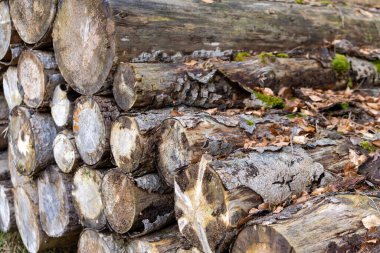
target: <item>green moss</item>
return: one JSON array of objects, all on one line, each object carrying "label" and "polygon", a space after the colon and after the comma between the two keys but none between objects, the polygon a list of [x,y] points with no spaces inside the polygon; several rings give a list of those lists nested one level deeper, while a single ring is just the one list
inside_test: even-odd
[{"label": "green moss", "polygon": [[254,91],[256,98],[264,103],[265,103],[268,108],[284,108],[285,104],[283,100],[280,98],[273,96],[266,95],[259,92]]},{"label": "green moss", "polygon": [[245,123],[246,122],[248,126],[253,126],[254,124],[255,123],[251,120],[245,119]]},{"label": "green moss", "polygon": [[347,87],[351,89],[352,87],[353,89],[353,80],[350,76],[348,79]]},{"label": "green moss", "polygon": [[341,54],[336,54],[332,61],[332,67],[334,71],[338,74],[343,74],[349,72],[350,68],[350,64],[346,57],[347,56],[345,56]]},{"label": "green moss", "polygon": [[340,106],[342,110],[346,110],[349,109],[350,106],[349,103],[341,103]]},{"label": "green moss", "polygon": [[267,52],[261,52],[258,56],[258,57],[262,63],[267,63],[267,61],[269,58],[271,62],[272,60],[272,63],[275,59],[275,55],[273,53]]},{"label": "green moss", "polygon": [[334,3],[332,1],[324,0],[319,2],[323,5],[329,5]]},{"label": "green moss", "polygon": [[244,61],[246,57],[250,57],[251,56],[250,53],[246,52],[238,52],[235,57],[234,60],[236,61],[240,61],[238,62]]},{"label": "green moss", "polygon": [[277,53],[275,56],[279,58],[289,58],[289,55],[285,53]]},{"label": "green moss", "polygon": [[304,0],[295,0],[295,3],[298,4],[304,4]]},{"label": "green moss", "polygon": [[380,60],[377,60],[372,62],[374,65],[378,73],[380,74]]},{"label": "green moss", "polygon": [[364,149],[368,151],[369,152],[374,152],[376,151],[376,147],[371,143],[367,141],[362,141],[359,145]]}]

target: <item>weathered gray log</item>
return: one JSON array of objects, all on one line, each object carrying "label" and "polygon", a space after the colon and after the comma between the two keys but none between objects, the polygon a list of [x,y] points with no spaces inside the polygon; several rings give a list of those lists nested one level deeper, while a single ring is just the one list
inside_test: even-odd
[{"label": "weathered gray log", "polygon": [[19,44],[21,43],[21,39],[20,39],[18,34],[14,28],[12,23],[8,1],[0,1],[0,29],[1,33],[0,42],[0,60],[2,63],[13,64],[16,59],[19,55],[21,53]]},{"label": "weathered gray log", "polygon": [[57,0],[36,0],[32,1],[26,0],[10,0],[10,11],[11,15],[14,25],[23,41],[29,44],[51,44],[51,31],[53,22],[56,14],[58,2]]},{"label": "weathered gray log", "polygon": [[54,141],[53,145],[54,157],[57,164],[60,170],[65,173],[72,173],[82,162],[76,146],[74,137],[71,131],[65,130],[59,133],[58,133]]},{"label": "weathered gray log", "polygon": [[249,136],[244,129],[240,128],[238,121],[231,117],[213,117],[209,115],[184,115],[165,120],[162,124],[160,138],[158,145],[158,151],[157,164],[161,174],[169,185],[173,186],[174,177],[181,169],[190,164],[199,162],[202,154],[207,153],[215,156],[220,155],[226,155],[243,146],[245,141]]},{"label": "weathered gray log", "polygon": [[32,253],[40,252],[49,249],[53,248],[66,247],[71,246],[77,242],[68,237],[56,238],[49,237],[42,229],[41,226],[38,208],[38,198],[37,185],[32,182],[19,187],[15,188],[14,193],[14,201],[16,221],[19,233],[24,244],[27,250]]},{"label": "weathered gray log", "polygon": [[14,156],[13,151],[12,145],[10,145],[8,149],[8,166],[10,173],[10,177],[13,187],[14,188],[15,188],[24,184],[30,181],[31,180],[29,177],[21,175],[17,170],[17,158]]},{"label": "weathered gray log", "polygon": [[72,176],[59,172],[57,166],[50,166],[39,176],[38,181],[39,212],[42,229],[48,236],[55,237],[70,237],[74,242],[78,239],[81,228],[78,216],[76,213],[72,200]]},{"label": "weathered gray log", "polygon": [[60,73],[57,69],[57,65],[53,53],[49,52],[33,50],[25,50],[20,57],[18,67],[18,76],[21,87],[22,86],[24,94],[23,101],[28,107],[35,108],[43,108],[49,106],[55,87],[64,83],[64,80]]},{"label": "weathered gray log", "polygon": [[8,105],[8,107],[10,111],[15,107],[21,105],[23,100],[23,92],[22,87],[19,83],[17,73],[17,67],[10,66],[4,74],[3,77],[3,87],[4,95]]},{"label": "weathered gray log", "polygon": [[34,175],[45,168],[47,166],[54,163],[53,146],[53,142],[57,133],[55,126],[50,114],[34,112],[32,110],[21,107],[17,107],[12,110],[11,115],[9,129],[9,141],[12,146],[14,156],[15,156],[17,170],[22,174],[30,176]]},{"label": "weathered gray log", "polygon": [[128,115],[122,115],[112,124],[110,142],[112,152],[116,165],[124,172],[133,174],[135,176],[143,175],[156,170],[156,146],[158,129],[162,122],[169,117],[171,110],[162,110],[158,111],[149,111],[145,113],[140,113]]},{"label": "weathered gray log", "polygon": [[1,181],[0,184],[0,231],[5,232],[5,233],[15,231],[17,227],[16,228],[16,223],[14,210],[14,206],[13,189],[11,181]]},{"label": "weathered gray log", "polygon": [[[179,51],[187,53],[202,49],[234,49],[262,51],[269,50],[288,50],[300,46],[311,47],[320,46],[326,40],[332,41],[337,38],[346,38],[358,45],[369,44],[380,48],[380,33],[377,28],[380,18],[380,14],[373,12],[371,17],[357,13],[353,8],[342,6],[336,9],[325,6],[318,7],[291,3],[250,1],[246,0],[215,2],[171,1],[152,0],[142,3],[136,0],[112,0],[107,2],[87,0],[83,2],[71,1],[64,1],[58,12],[53,33],[53,42],[60,69],[67,82],[88,94],[95,92],[104,83],[114,62],[126,62],[144,52],[155,50],[163,50],[171,55]],[[87,8],[86,14],[78,10]],[[363,37],[363,32],[368,35]]]},{"label": "weathered gray log", "polygon": [[73,180],[73,188],[72,192],[74,205],[75,207],[81,223],[84,227],[92,228],[98,230],[103,230],[106,226],[106,219],[104,213],[104,207],[103,202],[101,196],[101,184],[104,172],[99,170],[95,170],[85,166],[79,168],[75,174]]},{"label": "weathered gray log", "polygon": [[200,67],[188,66],[184,64],[148,63],[121,63],[116,72],[114,79],[113,91],[117,104],[124,110],[128,110],[132,108],[138,108],[145,107],[158,108],[167,106],[184,105],[207,108],[214,107],[221,107],[225,108],[232,107],[244,107],[243,100],[249,97],[249,93],[242,90],[236,85],[232,85],[219,75],[213,70],[209,72]]},{"label": "weathered gray log", "polygon": [[127,241],[120,236],[114,233],[104,232],[100,233],[92,229],[86,229],[81,233],[78,245],[78,253],[98,252],[107,253],[127,253],[126,249]]},{"label": "weathered gray log", "polygon": [[6,181],[10,180],[10,174],[8,162],[8,152],[5,151],[0,153],[0,182],[2,181]]},{"label": "weathered gray log", "polygon": [[123,234],[127,233],[131,236],[142,235],[159,229],[166,225],[170,224],[174,219],[174,209],[173,211],[174,201],[173,194],[169,193],[165,193],[168,189],[165,183],[161,181],[157,174],[148,174],[141,177],[132,179],[120,171],[113,169],[104,176],[102,184],[102,197],[105,208],[105,213],[108,223],[112,229],[119,234]]},{"label": "weathered gray log", "polygon": [[62,128],[67,127],[71,127],[72,123],[72,119],[74,107],[74,101],[80,96],[76,92],[71,89],[67,84],[60,84],[55,87],[52,97],[50,105],[52,117],[57,127]]},{"label": "weathered gray log", "polygon": [[8,146],[7,134],[9,121],[9,111],[7,103],[5,97],[0,93],[0,151],[1,151],[5,150]]},{"label": "weathered gray log", "polygon": [[379,198],[360,195],[337,195],[335,196],[325,196],[316,198],[296,206],[291,206],[285,209],[280,213],[252,222],[253,224],[244,228],[239,234],[235,242],[231,251],[233,253],[259,253],[306,252],[310,253],[323,252],[359,252],[360,247],[366,240],[367,228],[364,226],[367,220],[380,220],[380,215],[377,207],[380,203]]},{"label": "weathered gray log", "polygon": [[73,120],[73,131],[77,148],[81,157],[86,164],[90,165],[94,165],[105,158],[110,157],[110,140],[111,124],[120,114],[119,110],[115,102],[112,98],[104,97],[89,97],[83,96],[78,98],[75,105]]},{"label": "weathered gray log", "polygon": [[266,151],[262,153],[256,151],[245,153],[238,151],[226,158],[213,161],[210,156],[204,155],[199,165],[193,165],[177,176],[175,181],[176,213],[180,230],[188,240],[205,252],[223,252],[236,234],[237,229],[248,216],[250,209],[260,204],[260,200],[273,205],[279,204],[290,198],[294,194],[299,194],[305,191],[310,191],[315,187],[323,186],[324,180],[328,173],[324,170],[323,165],[317,162],[302,148],[295,146],[284,148],[280,151]]}]

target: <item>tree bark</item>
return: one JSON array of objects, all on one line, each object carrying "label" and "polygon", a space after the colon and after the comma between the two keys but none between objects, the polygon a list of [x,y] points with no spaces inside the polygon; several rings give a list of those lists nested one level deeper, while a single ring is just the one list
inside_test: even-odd
[{"label": "tree bark", "polygon": [[7,132],[9,121],[9,111],[7,103],[5,97],[0,93],[0,151],[6,150],[8,146],[8,141],[6,132]]},{"label": "tree bark", "polygon": [[[223,50],[227,49],[264,51],[269,50],[285,51],[301,46],[309,48],[322,45],[325,40],[330,41],[340,38],[345,38],[358,45],[372,45],[379,48],[380,34],[377,28],[380,18],[378,13],[372,12],[372,18],[356,13],[353,8],[344,6],[333,8],[326,6],[317,7],[304,4],[273,2],[268,1],[264,2],[243,0],[206,3],[202,1],[197,2],[189,1],[168,1],[152,0],[144,3],[134,0],[113,0],[106,2],[88,0],[84,2],[66,1],[60,6],[54,27],[53,42],[62,74],[68,82],[80,87],[85,87],[86,95],[95,92],[104,82],[114,62],[127,62],[144,52],[155,50],[162,50],[170,54],[180,51],[187,53],[202,49],[213,50],[219,47]],[[85,13],[79,11],[82,7],[89,10]],[[72,34],[81,34],[73,38]],[[91,43],[87,39],[91,37]]]},{"label": "tree bark", "polygon": [[250,97],[249,93],[245,92],[235,85],[231,85],[228,81],[219,75],[214,71],[207,71],[200,67],[190,66],[180,63],[129,63],[123,63],[119,65],[114,78],[113,92],[117,103],[124,110],[128,110],[132,108],[140,108],[144,107],[153,108],[159,108],[167,106],[185,105],[205,108],[216,107],[221,107],[225,108],[234,107],[244,107],[243,100]]},{"label": "tree bark", "polygon": [[14,193],[14,200],[16,221],[19,233],[24,244],[28,251],[34,253],[42,251],[53,248],[66,247],[74,245],[76,241],[69,237],[65,237],[57,238],[50,237],[42,230],[41,225],[39,218],[38,205],[38,198],[37,187],[35,183],[31,182],[29,184],[25,184],[21,187],[15,188]]},{"label": "tree bark", "polygon": [[239,122],[232,117],[215,117],[208,115],[186,115],[174,117],[163,122],[158,145],[158,167],[161,174],[169,185],[173,186],[174,177],[181,169],[190,164],[199,162],[202,154],[207,153],[215,156],[228,154],[239,148],[243,147],[245,139],[248,139],[249,135],[240,127]]},{"label": "tree bark", "polygon": [[[246,227],[240,232],[232,248],[232,253],[239,253],[248,252],[253,253],[306,252],[358,252],[360,248],[360,244],[365,242],[367,230],[363,224],[369,217],[379,219],[380,216],[376,207],[380,204],[379,198],[360,195],[337,195],[335,196],[326,196],[318,197],[296,206],[291,206],[285,209],[280,213],[265,218],[260,221],[254,221],[253,224]],[[287,217],[283,219],[279,217]]]},{"label": "tree bark", "polygon": [[20,47],[21,40],[13,25],[12,18],[11,20],[10,10],[9,6],[8,1],[0,1],[0,30],[2,35],[0,39],[0,60],[3,64],[7,64],[7,65],[12,63],[12,65],[21,52],[19,49]]},{"label": "tree bark", "polygon": [[174,202],[173,195],[167,192],[169,188],[162,182],[157,174],[150,174],[137,178],[132,179],[120,171],[113,169],[104,176],[102,184],[102,196],[105,207],[105,213],[108,223],[112,229],[119,234],[123,234],[127,233],[131,236],[143,235],[161,228],[171,223],[174,219],[174,209],[173,211]]},{"label": "tree bark", "polygon": [[81,157],[86,164],[90,165],[94,165],[110,156],[110,134],[112,121],[114,121],[120,114],[118,107],[112,98],[104,97],[89,97],[83,96],[78,98],[75,105],[73,120],[73,131],[77,148]]},{"label": "tree bark", "polygon": [[103,232],[101,233],[91,229],[86,229],[81,233],[78,245],[78,253],[98,252],[107,253],[128,253],[126,250],[127,241],[120,236],[116,234],[107,232]]},{"label": "tree bark", "polygon": [[[226,158],[215,160],[205,154],[198,165],[192,165],[176,177],[175,185],[176,207],[176,214],[180,230],[188,240],[205,252],[223,252],[236,234],[238,227],[247,220],[249,210],[256,207],[262,201],[271,205],[277,205],[285,201],[295,194],[299,194],[305,191],[310,192],[313,188],[321,187],[334,179],[317,159],[324,160],[320,154],[324,153],[326,161],[337,164],[341,162],[339,156],[335,160],[331,160],[328,152],[331,152],[331,147],[317,147],[318,151],[311,152],[316,158],[309,154],[309,151],[297,146],[283,148],[277,151],[268,151],[260,152],[254,151],[244,152],[238,151]],[[219,215],[211,215],[216,213]]]},{"label": "tree bark", "polygon": [[57,166],[50,166],[42,173],[38,179],[39,212],[42,229],[48,236],[55,237],[69,237],[75,242],[79,236],[81,228],[78,217],[74,208],[72,200],[72,178],[70,175],[59,172]]},{"label": "tree bark", "polygon": [[22,40],[28,44],[51,45],[51,31],[53,22],[56,15],[58,2],[57,0],[47,0],[49,1],[41,0],[34,1],[24,0],[11,0],[10,3],[10,11],[13,22],[16,29]]},{"label": "tree bark", "polygon": [[13,150],[16,161],[17,170],[23,175],[32,176],[42,170],[47,166],[54,163],[53,146],[53,142],[57,132],[53,120],[49,114],[35,112],[31,110],[22,107],[18,107],[11,111],[11,116],[9,130],[9,140]]},{"label": "tree bark", "polygon": [[151,172],[156,171],[156,146],[158,129],[163,121],[169,117],[171,110],[167,110],[153,111],[149,111],[145,113],[139,113],[120,116],[112,125],[111,132],[110,143],[112,152],[115,162],[119,169],[126,173],[130,173],[134,176],[140,176]]},{"label": "tree bark", "polygon": [[74,137],[71,131],[65,130],[59,133],[58,133],[54,141],[53,145],[54,157],[57,165],[62,172],[67,173],[71,173],[75,171],[79,166],[82,162],[76,146]]},{"label": "tree bark", "polygon": [[52,97],[50,105],[51,111],[52,116],[55,123],[59,128],[68,128],[72,126],[73,119],[74,101],[80,96],[76,92],[71,89],[68,84],[60,84],[55,87]]},{"label": "tree bark", "polygon": [[99,170],[95,170],[85,166],[79,168],[75,174],[73,180],[73,188],[72,192],[74,205],[75,207],[81,223],[84,227],[92,228],[97,230],[101,230],[105,229],[107,224],[106,219],[104,213],[104,207],[103,202],[101,196],[101,184],[104,172]]},{"label": "tree bark", "polygon": [[44,108],[48,107],[54,91],[55,87],[64,83],[64,80],[57,68],[57,65],[53,53],[49,52],[33,50],[25,50],[20,57],[18,67],[18,76],[21,87],[22,86],[24,93],[23,101],[28,107],[35,108]]},{"label": "tree bark", "polygon": [[8,105],[9,111],[10,111],[15,107],[21,105],[23,101],[23,91],[21,86],[19,83],[17,73],[17,67],[10,66],[4,74],[3,77],[3,85],[4,95]]},{"label": "tree bark", "polygon": [[14,203],[13,192],[12,183],[9,181],[2,181],[0,184],[0,231],[6,233],[15,231],[17,229],[16,224],[14,209]]}]

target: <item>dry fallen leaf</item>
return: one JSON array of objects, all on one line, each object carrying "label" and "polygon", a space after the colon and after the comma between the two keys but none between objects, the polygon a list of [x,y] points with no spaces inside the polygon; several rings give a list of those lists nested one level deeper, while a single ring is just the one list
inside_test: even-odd
[{"label": "dry fallen leaf", "polygon": [[171,116],[175,117],[176,116],[181,116],[185,114],[183,112],[179,112],[179,111],[173,109],[170,113]]},{"label": "dry fallen leaf", "polygon": [[364,155],[358,155],[354,150],[350,149],[349,152],[349,158],[352,163],[356,166],[359,166],[363,164],[367,159],[368,158]]},{"label": "dry fallen leaf", "polygon": [[293,139],[293,143],[298,144],[306,144],[307,142],[307,137],[305,136],[294,136]]},{"label": "dry fallen leaf", "polygon": [[283,206],[279,206],[272,212],[275,214],[279,213],[284,209]]},{"label": "dry fallen leaf", "polygon": [[380,148],[380,140],[376,140],[372,142],[373,145],[379,148]]},{"label": "dry fallen leaf", "polygon": [[380,226],[380,218],[378,216],[374,215],[370,215],[362,219],[362,222],[365,228],[370,229],[370,228]]},{"label": "dry fallen leaf", "polygon": [[185,65],[189,66],[193,66],[197,64],[198,62],[194,60],[192,60],[190,61],[185,63]]},{"label": "dry fallen leaf", "polygon": [[318,96],[314,95],[310,95],[309,97],[312,101],[316,102],[320,102],[324,100],[325,99],[323,99]]}]

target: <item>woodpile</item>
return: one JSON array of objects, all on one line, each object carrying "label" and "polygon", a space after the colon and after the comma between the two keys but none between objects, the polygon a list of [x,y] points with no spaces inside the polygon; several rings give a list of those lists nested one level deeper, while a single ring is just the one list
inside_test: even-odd
[{"label": "woodpile", "polygon": [[338,1],[233,1],[85,0],[81,1],[3,0],[0,4],[0,76],[2,80],[0,95],[0,232],[18,231],[28,252],[40,252],[55,248],[68,248],[68,252],[136,253],[375,252],[380,251],[380,172],[380,30],[380,7],[375,0],[349,0],[344,6]]}]

